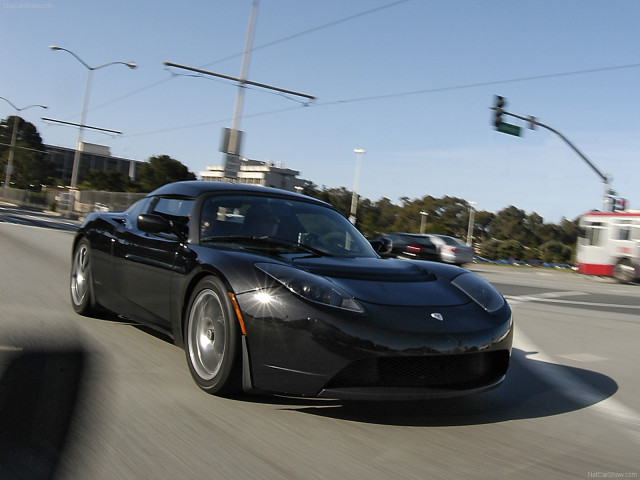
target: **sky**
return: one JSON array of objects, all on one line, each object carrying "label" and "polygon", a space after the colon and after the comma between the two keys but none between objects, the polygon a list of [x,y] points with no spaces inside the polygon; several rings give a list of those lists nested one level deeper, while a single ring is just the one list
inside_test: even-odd
[{"label": "sky", "polygon": [[[504,96],[508,112],[537,120],[563,134],[603,173],[612,177],[611,187],[634,208],[640,208],[640,94],[640,60],[638,56],[640,3],[635,0],[541,0],[537,1],[479,0],[260,0],[258,6],[247,80],[314,96],[314,100],[251,86],[244,88],[244,101],[239,128],[244,132],[243,157],[281,163],[321,187],[354,187],[357,156],[353,149],[362,149],[358,193],[374,202],[386,197],[399,206],[402,198],[457,197],[477,204],[476,209],[495,212],[512,205],[554,224],[602,206],[603,180],[558,135],[544,128],[528,129],[526,122],[511,117],[504,120],[523,127],[521,138],[495,131],[492,123],[494,95]],[[223,128],[231,128],[238,88],[235,82],[163,65],[169,62],[238,78],[254,0],[132,1],[8,0],[1,3],[0,94],[19,108],[45,103],[49,109],[26,108],[18,114],[35,125],[46,144],[75,148],[79,130],[41,117],[79,124],[89,71],[68,52],[50,50],[50,44],[68,49],[93,68],[114,61],[135,61],[135,71],[118,64],[94,70],[88,100],[86,125],[123,132],[118,135],[85,129],[84,141],[109,146],[112,155],[144,161],[155,155],[170,155],[198,174],[208,166],[224,164],[219,148]],[[0,119],[16,114],[8,103],[0,100]]]}]

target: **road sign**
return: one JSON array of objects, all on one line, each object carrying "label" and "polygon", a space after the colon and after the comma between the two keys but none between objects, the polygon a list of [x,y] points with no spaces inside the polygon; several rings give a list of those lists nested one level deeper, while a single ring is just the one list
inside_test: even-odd
[{"label": "road sign", "polygon": [[500,132],[516,136],[520,136],[521,134],[521,127],[511,124],[502,122],[497,126],[497,130]]}]

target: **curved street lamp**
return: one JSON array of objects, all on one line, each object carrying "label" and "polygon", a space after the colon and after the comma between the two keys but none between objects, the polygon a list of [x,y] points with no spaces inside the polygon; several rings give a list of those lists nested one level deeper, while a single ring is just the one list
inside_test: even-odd
[{"label": "curved street lamp", "polygon": [[72,174],[70,187],[75,188],[77,181],[80,157],[80,149],[83,137],[83,132],[85,124],[86,114],[89,94],[93,71],[112,65],[119,64],[127,66],[129,68],[134,69],[138,66],[132,61],[127,62],[117,61],[110,62],[97,66],[93,67],[89,65],[77,55],[73,52],[65,48],[53,45],[48,48],[55,51],[64,51],[70,54],[74,57],[88,70],[88,74],[84,97],[80,124],[79,129],[78,140],[76,150],[74,156]]},{"label": "curved street lamp", "polygon": [[4,97],[0,97],[0,99],[5,101],[15,109],[16,113],[14,117],[14,122],[12,136],[5,180],[4,189],[9,188],[10,182],[13,166],[13,161],[15,152],[19,122],[19,118],[18,113],[29,108],[36,107],[47,109],[49,106],[37,104],[30,105],[20,108],[16,107],[13,103]]}]

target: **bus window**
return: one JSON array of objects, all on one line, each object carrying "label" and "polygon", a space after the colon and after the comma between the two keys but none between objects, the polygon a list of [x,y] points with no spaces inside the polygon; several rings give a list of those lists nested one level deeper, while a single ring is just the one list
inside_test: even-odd
[{"label": "bus window", "polygon": [[630,229],[627,225],[627,227],[620,227],[619,232],[619,240],[629,240],[630,238]]},{"label": "bus window", "polygon": [[613,231],[614,237],[612,238],[619,240],[630,240],[630,233],[631,228],[630,221],[620,221],[620,223],[616,225],[617,235]]},{"label": "bus window", "polygon": [[599,245],[603,243],[604,235],[603,236],[604,229],[601,222],[592,222],[584,225],[584,237],[582,240],[581,244],[587,246],[595,246]]}]

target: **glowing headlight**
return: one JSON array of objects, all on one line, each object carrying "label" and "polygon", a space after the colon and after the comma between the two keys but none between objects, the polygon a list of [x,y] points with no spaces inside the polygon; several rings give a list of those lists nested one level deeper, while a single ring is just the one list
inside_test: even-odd
[{"label": "glowing headlight", "polygon": [[470,273],[463,273],[450,282],[458,288],[488,312],[492,313],[500,309],[506,303],[501,294],[489,283],[481,277],[475,274]]},{"label": "glowing headlight", "polygon": [[322,277],[317,276],[310,273],[286,266],[274,264],[263,263],[259,263],[254,265],[276,280],[292,292],[302,297],[307,300],[321,304],[355,312],[363,312],[363,309],[355,299],[330,281]]}]

